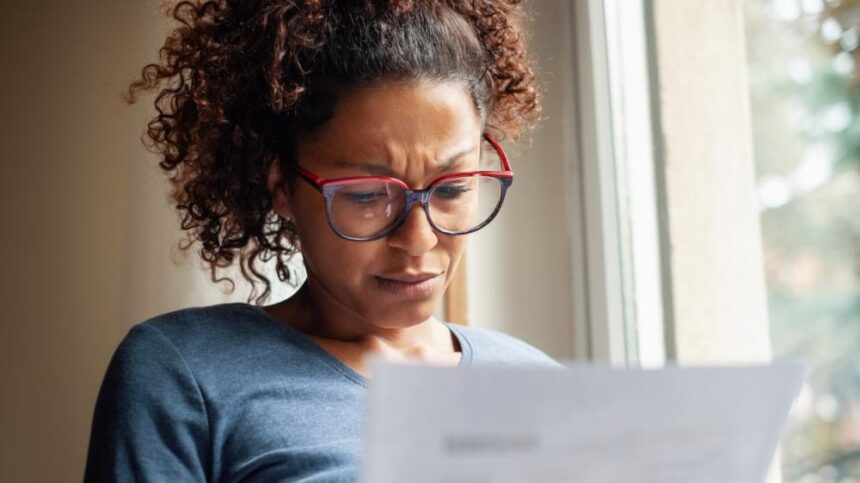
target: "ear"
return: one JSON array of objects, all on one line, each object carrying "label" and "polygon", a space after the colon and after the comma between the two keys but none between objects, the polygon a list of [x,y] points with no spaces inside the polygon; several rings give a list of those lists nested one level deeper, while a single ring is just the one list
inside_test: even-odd
[{"label": "ear", "polygon": [[270,194],[272,201],[272,207],[276,214],[287,220],[294,217],[290,202],[290,198],[286,181],[283,176],[280,165],[280,160],[276,158],[271,165],[267,177],[267,188]]}]

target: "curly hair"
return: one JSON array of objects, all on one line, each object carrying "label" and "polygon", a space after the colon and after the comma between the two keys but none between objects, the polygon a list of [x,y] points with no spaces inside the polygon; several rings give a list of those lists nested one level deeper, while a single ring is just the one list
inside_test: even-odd
[{"label": "curly hair", "polygon": [[517,138],[534,124],[540,113],[540,101],[524,40],[524,15],[516,0],[194,0],[165,5],[165,14],[179,22],[159,51],[159,61],[144,66],[139,77],[130,84],[123,98],[132,105],[140,92],[157,91],[154,102],[157,114],[148,124],[143,144],[161,157],[159,165],[167,173],[172,187],[171,198],[187,237],[179,246],[183,250],[200,243],[199,255],[208,264],[212,282],[228,281],[236,289],[230,277],[218,278],[218,270],[231,266],[238,256],[241,274],[252,285],[248,303],[257,295],[257,281],[266,287],[255,301],[262,304],[271,292],[271,283],[257,264],[274,260],[278,279],[296,285],[296,276],[288,262],[300,250],[295,225],[274,213],[266,181],[272,162],[283,163],[282,172],[293,161],[297,136],[315,130],[333,116],[338,94],[345,89],[393,79],[457,80],[466,83],[484,127],[502,138]]}]

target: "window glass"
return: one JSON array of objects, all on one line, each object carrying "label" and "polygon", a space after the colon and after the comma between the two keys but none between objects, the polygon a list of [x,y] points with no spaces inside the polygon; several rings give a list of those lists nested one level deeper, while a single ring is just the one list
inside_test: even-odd
[{"label": "window glass", "polygon": [[811,364],[812,372],[800,397],[783,440],[783,474],[786,482],[860,482],[860,86],[858,36],[860,29],[860,0],[745,0],[745,10],[755,154],[774,358],[801,358]]}]

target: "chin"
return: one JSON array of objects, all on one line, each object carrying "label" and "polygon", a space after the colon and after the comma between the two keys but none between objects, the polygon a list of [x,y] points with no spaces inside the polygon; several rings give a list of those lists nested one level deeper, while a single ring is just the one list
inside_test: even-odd
[{"label": "chin", "polygon": [[439,301],[434,299],[434,300],[418,304],[413,303],[409,304],[403,304],[399,306],[390,306],[370,318],[374,324],[380,327],[391,329],[405,328],[414,326],[426,321],[433,316]]}]

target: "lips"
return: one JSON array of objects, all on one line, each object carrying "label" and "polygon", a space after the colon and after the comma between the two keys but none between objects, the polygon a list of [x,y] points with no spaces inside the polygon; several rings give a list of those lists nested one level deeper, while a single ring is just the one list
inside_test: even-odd
[{"label": "lips", "polygon": [[401,273],[386,275],[380,275],[377,277],[387,280],[405,283],[419,283],[441,275],[441,272],[432,272],[410,273],[403,272]]},{"label": "lips", "polygon": [[443,272],[401,272],[380,276],[374,276],[377,282],[377,286],[384,292],[398,297],[410,299],[426,299],[433,296],[440,289],[444,286]]}]

